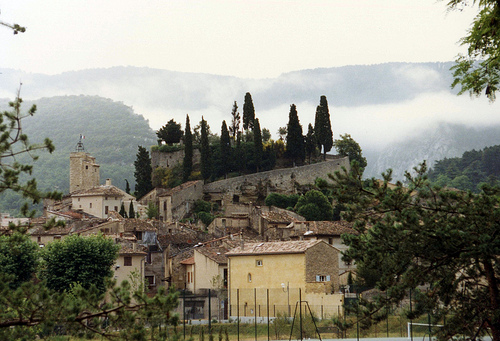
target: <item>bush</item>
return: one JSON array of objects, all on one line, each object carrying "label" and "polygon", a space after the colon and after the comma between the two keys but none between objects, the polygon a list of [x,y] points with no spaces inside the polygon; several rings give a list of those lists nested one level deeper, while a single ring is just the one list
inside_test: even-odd
[{"label": "bush", "polygon": [[198,219],[202,221],[206,226],[209,226],[214,219],[215,217],[211,213],[207,212],[199,212],[198,215]]}]

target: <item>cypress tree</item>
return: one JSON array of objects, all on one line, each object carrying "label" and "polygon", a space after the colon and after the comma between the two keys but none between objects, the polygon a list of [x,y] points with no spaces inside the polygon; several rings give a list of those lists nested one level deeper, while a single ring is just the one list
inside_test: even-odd
[{"label": "cypress tree", "polygon": [[135,218],[135,212],[133,204],[133,201],[130,201],[129,210],[128,216],[131,218]]},{"label": "cypress tree", "polygon": [[202,116],[200,132],[201,136],[200,146],[201,162],[201,174],[203,179],[208,180],[211,174],[210,161],[211,163],[210,156],[210,149],[208,137],[208,128],[207,123]]},{"label": "cypress tree", "polygon": [[231,119],[231,125],[229,128],[230,137],[232,138],[233,142],[235,142],[237,138],[237,134],[239,130],[240,122],[240,113],[236,110],[238,110],[238,106],[236,101],[234,101],[234,102],[231,114],[232,118]]},{"label": "cypress tree", "polygon": [[263,153],[263,148],[262,137],[260,128],[260,124],[258,119],[255,119],[254,122],[254,159],[257,173],[258,172],[262,163]]},{"label": "cypress tree", "polygon": [[314,134],[314,130],[313,126],[309,122],[308,128],[308,132],[305,139],[305,143],[306,155],[309,161],[309,164],[311,161],[311,157],[314,152],[316,148],[316,143]]},{"label": "cypress tree", "polygon": [[326,159],[326,153],[332,149],[333,143],[333,134],[331,126],[330,116],[326,96],[320,96],[320,104],[317,108],[316,112],[314,132],[316,136],[317,145],[320,150],[323,147],[324,158]]},{"label": "cypress tree", "polygon": [[152,182],[152,169],[150,156],[148,151],[143,146],[138,146],[138,152],[136,156],[136,161],[134,162],[135,170],[134,174],[136,182],[135,187],[135,197],[140,198],[149,192],[153,189]]},{"label": "cypress tree", "polygon": [[243,126],[244,130],[253,129],[254,125],[255,115],[255,111],[251,95],[248,91],[245,96],[243,110]]},{"label": "cypress tree", "polygon": [[127,179],[125,179],[126,183],[126,187],[125,192],[128,194],[130,194],[130,187],[129,183]]},{"label": "cypress tree", "polygon": [[226,124],[225,119],[222,123],[221,132],[220,144],[221,160],[221,168],[224,175],[227,175],[230,169],[230,156],[231,152],[229,132]]},{"label": "cypress tree", "polygon": [[305,158],[305,147],[304,138],[302,134],[302,127],[300,124],[295,104],[292,104],[290,108],[289,121],[287,126],[286,147],[286,154],[294,163],[299,162],[303,162]]},{"label": "cypress tree", "polygon": [[126,211],[125,210],[124,204],[122,201],[121,206],[119,213],[123,218],[128,218],[127,215]]},{"label": "cypress tree", "polygon": [[190,127],[190,122],[189,117],[190,116],[186,115],[186,121],[184,137],[184,149],[183,172],[183,182],[187,182],[191,174],[193,166],[193,139]]}]

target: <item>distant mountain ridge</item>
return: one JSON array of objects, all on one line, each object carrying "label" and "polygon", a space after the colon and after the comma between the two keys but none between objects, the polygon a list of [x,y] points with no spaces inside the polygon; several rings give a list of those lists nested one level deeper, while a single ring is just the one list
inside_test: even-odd
[{"label": "distant mountain ridge", "polygon": [[[139,67],[117,67],[66,72],[58,75],[46,75],[30,73],[9,69],[0,69],[0,97],[12,99],[21,80],[22,84],[21,96],[38,104],[40,98],[56,96],[99,96],[121,102],[146,119],[153,132],[171,119],[184,125],[186,114],[190,116],[192,128],[197,125],[202,116],[208,121],[212,132],[219,134],[222,121],[229,122],[233,102],[237,100],[240,113],[242,112],[244,94],[250,91],[261,127],[269,129],[276,139],[276,129],[287,125],[290,104],[297,104],[299,119],[305,134],[308,123],[314,123],[315,110],[321,95],[327,95],[335,135],[349,133],[359,142],[368,159],[367,176],[379,176],[382,171],[393,167],[397,179],[402,179],[403,170],[409,170],[425,159],[432,164],[434,160],[461,155],[466,150],[498,144],[497,133],[482,131],[496,131],[499,122],[478,125],[474,122],[479,110],[475,103],[471,104],[474,110],[464,109],[473,124],[456,121],[455,107],[459,110],[466,98],[456,96],[456,91],[449,88],[453,78],[449,69],[455,62],[435,63],[391,63],[371,65],[361,65],[293,71],[274,78],[254,79],[196,73],[179,72]],[[420,116],[430,119],[424,126],[414,126],[413,118]],[[385,120],[394,124],[386,128]],[[494,111],[495,105],[486,109]]]},{"label": "distant mountain ridge", "polygon": [[[102,184],[109,177],[118,188],[125,189],[125,178],[134,190],[134,164],[139,144],[148,148],[156,142],[156,136],[144,118],[122,103],[95,96],[81,96],[59,96],[23,102],[22,111],[25,112],[35,103],[38,109],[34,116],[25,118],[23,122],[23,128],[32,143],[42,142],[46,136],[52,140],[56,148],[52,155],[44,151],[35,152],[40,157],[34,164],[33,174],[42,190],[52,190],[56,189],[64,193],[69,192],[69,154],[74,151],[81,135],[85,136],[83,143],[86,152],[90,153],[100,165],[100,176]],[[7,110],[7,101],[3,100],[0,104],[2,110]]]}]

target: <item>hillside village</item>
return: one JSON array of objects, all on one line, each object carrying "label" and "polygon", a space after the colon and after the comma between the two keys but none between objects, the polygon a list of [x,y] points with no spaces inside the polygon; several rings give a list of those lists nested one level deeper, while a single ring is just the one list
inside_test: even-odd
[{"label": "hillside village", "polygon": [[[349,275],[356,267],[341,261],[341,251],[345,248],[340,237],[342,233],[355,233],[346,221],[309,221],[294,212],[272,206],[256,205],[257,192],[265,188],[266,195],[272,192],[291,194],[301,185],[312,184],[317,177],[327,178],[327,174],[344,167],[349,168],[348,157],[329,156],[325,161],[305,166],[262,172],[204,184],[202,180],[190,181],[171,189],[156,188],[138,200],[112,184],[112,179],[108,179],[101,185],[98,160],[85,151],[82,144],[80,149],[70,153],[70,191],[59,201],[45,200],[43,217],[32,219],[29,235],[41,248],[51,242],[74,234],[84,236],[100,233],[114,240],[120,247],[119,256],[114,267],[114,277],[119,283],[137,273],[146,281],[148,294],[154,295],[160,286],[184,290],[189,317],[193,319],[207,318],[211,307],[210,316],[222,319],[234,318],[240,305],[240,316],[253,317],[262,315],[247,305],[253,301],[254,290],[264,290],[257,300],[265,300],[265,290],[269,289],[275,292],[270,302],[275,308],[272,314],[289,313],[301,293],[310,302],[317,315],[332,316],[340,312]],[[181,221],[190,215],[195,202],[201,199],[218,204],[222,213],[215,218],[209,226]],[[147,219],[146,209],[151,202],[159,208],[159,219]],[[50,218],[64,221],[66,226],[44,229],[43,224]],[[138,218],[123,218],[118,212],[122,206],[137,213]]]}]

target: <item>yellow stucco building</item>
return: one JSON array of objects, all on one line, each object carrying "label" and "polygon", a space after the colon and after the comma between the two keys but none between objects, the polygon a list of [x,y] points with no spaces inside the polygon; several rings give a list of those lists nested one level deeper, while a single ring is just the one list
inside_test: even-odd
[{"label": "yellow stucco building", "polygon": [[339,294],[339,250],[325,242],[320,240],[292,241],[257,243],[245,243],[225,254],[229,259],[229,284],[230,314],[231,318],[244,317],[259,317],[264,318],[268,316],[273,317],[279,313],[293,316],[298,306],[298,302],[302,301],[303,310],[307,304],[314,314],[321,318],[342,314],[343,295]]}]

